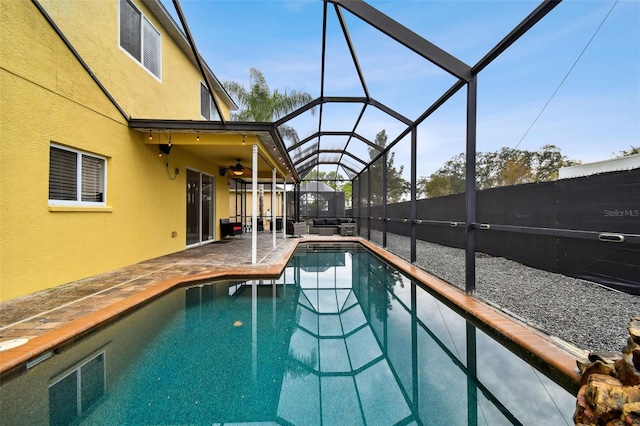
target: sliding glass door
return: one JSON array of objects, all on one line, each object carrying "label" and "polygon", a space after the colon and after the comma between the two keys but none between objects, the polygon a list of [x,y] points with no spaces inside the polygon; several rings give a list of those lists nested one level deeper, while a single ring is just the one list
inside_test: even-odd
[{"label": "sliding glass door", "polygon": [[215,181],[213,176],[193,170],[187,169],[186,196],[186,242],[187,246],[199,245],[213,240],[215,235],[214,217]]}]

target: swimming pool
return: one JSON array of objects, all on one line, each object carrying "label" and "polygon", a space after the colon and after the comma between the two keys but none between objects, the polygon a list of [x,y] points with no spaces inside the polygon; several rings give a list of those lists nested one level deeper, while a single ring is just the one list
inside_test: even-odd
[{"label": "swimming pool", "polygon": [[301,245],[279,279],[217,282],[176,289],[67,348],[0,387],[3,424],[222,424],[245,423],[313,425],[396,424],[485,425],[517,424],[554,425],[571,424],[576,398],[421,287],[358,245],[332,246]]}]

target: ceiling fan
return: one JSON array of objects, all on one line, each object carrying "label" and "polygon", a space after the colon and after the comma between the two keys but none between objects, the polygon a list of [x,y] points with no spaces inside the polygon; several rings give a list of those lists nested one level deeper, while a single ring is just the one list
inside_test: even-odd
[{"label": "ceiling fan", "polygon": [[220,167],[220,173],[222,177],[226,175],[230,177],[251,176],[252,172],[252,169],[244,166],[240,163],[241,159],[237,159],[237,165],[232,165],[228,167]]}]

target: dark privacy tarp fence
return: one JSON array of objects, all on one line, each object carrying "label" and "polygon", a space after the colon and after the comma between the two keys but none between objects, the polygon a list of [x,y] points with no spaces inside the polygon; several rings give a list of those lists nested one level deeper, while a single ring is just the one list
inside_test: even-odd
[{"label": "dark privacy tarp fence", "polygon": [[[476,232],[477,251],[514,260],[532,267],[592,281],[635,294],[640,294],[640,169],[637,169],[548,182],[505,187],[477,191],[477,224],[484,224]],[[416,233],[417,239],[453,247],[465,248],[465,200],[464,193],[442,197],[418,200]],[[410,236],[411,225],[404,220],[410,218],[411,206],[409,201],[387,205],[386,220],[387,232]],[[383,231],[382,206],[371,206],[370,228]],[[367,223],[366,208],[362,208],[359,220]],[[621,235],[625,242],[617,242]]]}]

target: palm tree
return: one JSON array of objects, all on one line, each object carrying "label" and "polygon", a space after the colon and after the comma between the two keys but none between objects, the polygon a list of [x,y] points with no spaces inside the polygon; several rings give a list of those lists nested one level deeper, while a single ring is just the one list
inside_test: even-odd
[{"label": "palm tree", "polygon": [[[272,93],[263,75],[258,69],[250,68],[250,89],[248,90],[238,83],[233,81],[222,82],[224,87],[236,100],[241,108],[239,113],[231,115],[231,119],[239,121],[272,122],[297,109],[307,104],[313,100],[312,96],[306,92],[294,90],[282,93],[276,88]],[[278,130],[283,138],[289,140],[294,145],[300,141],[295,129],[287,125],[280,125]],[[259,216],[263,217],[263,192],[260,190],[259,203]],[[315,107],[310,112],[315,115]]]},{"label": "palm tree", "polygon": [[[240,112],[232,115],[230,119],[240,121],[272,122],[312,101],[313,97],[307,92],[295,90],[281,92],[277,89],[271,91],[262,73],[254,68],[250,68],[249,90],[238,83],[233,81],[226,81],[222,83],[225,88],[236,100],[241,108]],[[290,140],[295,144],[299,141],[297,133],[291,126],[283,125],[278,128],[283,137]],[[310,112],[315,115],[315,108]]]}]

